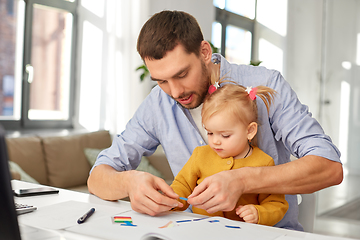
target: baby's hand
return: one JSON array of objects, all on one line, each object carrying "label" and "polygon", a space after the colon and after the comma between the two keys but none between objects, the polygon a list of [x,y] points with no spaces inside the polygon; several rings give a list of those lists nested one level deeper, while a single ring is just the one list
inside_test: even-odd
[{"label": "baby's hand", "polygon": [[259,218],[257,210],[254,205],[249,204],[244,206],[241,205],[236,208],[236,214],[246,222],[249,223],[258,223]]}]

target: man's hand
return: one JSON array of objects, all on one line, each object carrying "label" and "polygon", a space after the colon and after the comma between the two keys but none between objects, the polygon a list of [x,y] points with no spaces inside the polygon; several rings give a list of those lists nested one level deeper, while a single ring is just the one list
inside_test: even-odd
[{"label": "man's hand", "polygon": [[[129,196],[131,201],[131,205],[134,210],[138,212],[148,214],[153,216],[162,212],[168,211],[174,207],[183,207],[183,204],[177,201],[178,197],[174,192],[170,186],[166,184],[164,180],[145,172],[135,171],[136,170],[119,172],[110,166],[106,165],[100,165],[94,168],[88,179],[88,188],[90,193],[94,194],[103,199],[108,200],[117,200]],[[159,191],[163,193],[162,195]]]},{"label": "man's hand", "polygon": [[255,206],[250,204],[250,205],[241,206],[241,205],[236,208],[236,214],[246,222],[249,223],[258,223],[259,218],[257,208],[256,210]]},{"label": "man's hand", "polygon": [[[134,171],[134,175],[132,179],[128,179],[129,182],[128,187],[128,193],[131,203],[132,209],[137,212],[144,213],[153,216],[158,214],[169,210],[175,207],[181,207],[184,205],[177,201],[179,197],[172,189],[169,185],[167,185],[163,179],[157,177],[145,172]],[[162,193],[158,192],[161,191]]]},{"label": "man's hand", "polygon": [[236,178],[237,175],[236,172],[241,169],[235,169],[237,170],[223,171],[208,177],[195,188],[193,192],[188,198],[188,203],[195,207],[200,208],[205,210],[209,213],[213,213],[219,211],[232,211],[235,207],[238,201],[244,190],[241,186],[245,186],[239,182],[242,181]]},{"label": "man's hand", "polygon": [[[343,176],[342,167],[341,163],[332,161],[318,156],[309,155],[293,161],[275,166],[257,167],[245,167],[237,169],[219,172],[207,178],[197,186],[189,197],[188,203],[194,206],[205,210],[210,213],[218,211],[230,211],[234,209],[237,202],[242,194],[257,193],[290,194],[311,193],[333,185],[340,184]],[[261,179],[267,179],[262,182]]]}]

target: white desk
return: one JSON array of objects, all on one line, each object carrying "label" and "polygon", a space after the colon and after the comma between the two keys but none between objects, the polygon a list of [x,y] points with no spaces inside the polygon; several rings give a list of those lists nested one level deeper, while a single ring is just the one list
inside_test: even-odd
[{"label": "white desk", "polygon": [[[79,192],[72,191],[64,189],[60,189],[59,194],[44,195],[40,196],[24,197],[15,197],[15,202],[22,204],[26,204],[36,206],[39,210],[44,207],[68,201],[75,201],[80,202],[97,204],[104,205],[112,207],[119,207],[124,208],[131,209],[130,203],[126,201],[106,201],[99,198],[93,195]],[[96,238],[73,233],[63,230],[58,230],[64,237],[65,239],[76,240],[89,240],[100,239]],[[11,183],[13,189],[28,188],[33,188],[41,186],[41,185],[15,180],[12,180]],[[27,217],[31,216],[31,212],[27,214],[21,215],[19,217],[19,223],[21,223],[21,218],[26,215]]]},{"label": "white desk", "polygon": [[[55,204],[66,203],[64,202],[73,201],[80,202],[89,205],[89,204],[100,205],[106,207],[130,211],[131,209],[130,203],[125,201],[116,201],[112,202],[103,200],[93,195],[62,189],[58,189],[60,190],[59,194],[28,197],[23,197],[21,198],[15,197],[15,201],[19,203],[29,204],[37,206],[39,210],[35,210],[37,211]],[[241,223],[242,229],[246,229],[243,231],[239,231],[238,239],[240,239],[243,233],[249,228],[252,232],[256,231],[257,235],[262,234],[264,235],[264,239],[269,239],[269,236],[274,235],[278,235],[272,239],[281,240],[297,240],[301,239],[314,240],[332,240],[349,239],[345,238],[333,237],[295,231],[264,226],[253,224]],[[82,235],[82,234],[61,229],[62,230],[56,230],[63,235],[65,239],[76,240],[83,240],[106,239],[104,238]],[[40,185],[13,180],[12,181],[12,185],[13,189],[38,187]],[[219,228],[224,239],[229,239],[229,231],[234,231],[224,228]],[[183,216],[191,217],[195,218],[199,216],[194,214],[182,212],[177,214]],[[205,229],[199,227],[195,232],[204,232]],[[173,230],[167,229],[169,231],[178,231],[182,228],[173,228]],[[32,213],[28,213],[26,217],[31,219]],[[23,224],[21,214],[19,217],[19,222]],[[108,231],[104,228],[104,232]],[[178,234],[182,234],[181,230]],[[187,231],[183,231],[184,235]],[[34,222],[33,226],[37,224]],[[86,221],[83,225],[87,223]]]}]

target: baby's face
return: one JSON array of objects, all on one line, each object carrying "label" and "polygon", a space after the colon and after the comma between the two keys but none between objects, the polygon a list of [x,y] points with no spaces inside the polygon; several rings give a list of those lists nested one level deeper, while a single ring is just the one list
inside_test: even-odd
[{"label": "baby's face", "polygon": [[247,134],[248,134],[248,127],[240,121],[234,117],[219,113],[212,116],[205,122],[203,123],[208,133],[208,138],[209,146],[222,158],[232,157],[237,158],[243,158],[247,153],[249,149]]}]

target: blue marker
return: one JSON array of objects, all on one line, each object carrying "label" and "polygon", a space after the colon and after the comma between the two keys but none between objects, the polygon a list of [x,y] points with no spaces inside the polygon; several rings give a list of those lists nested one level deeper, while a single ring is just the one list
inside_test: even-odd
[{"label": "blue marker", "polygon": [[182,223],[187,222],[191,222],[193,220],[179,220],[175,222],[178,223]]},{"label": "blue marker", "polygon": [[77,223],[80,224],[84,223],[95,211],[95,208],[92,208],[80,218],[78,219]]},{"label": "blue marker", "polygon": [[180,197],[178,198],[185,201],[189,200],[187,199],[189,198]]},{"label": "blue marker", "polygon": [[209,222],[211,223],[220,222],[220,221],[216,219],[217,220],[210,220]]},{"label": "blue marker", "polygon": [[205,218],[193,219],[193,221],[198,221],[203,220],[208,218],[210,217],[203,217]]},{"label": "blue marker", "polygon": [[224,226],[228,228],[240,229],[242,228],[238,226],[234,226],[226,225]]}]

